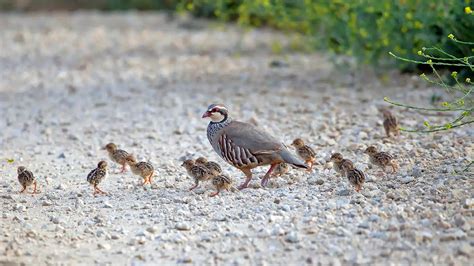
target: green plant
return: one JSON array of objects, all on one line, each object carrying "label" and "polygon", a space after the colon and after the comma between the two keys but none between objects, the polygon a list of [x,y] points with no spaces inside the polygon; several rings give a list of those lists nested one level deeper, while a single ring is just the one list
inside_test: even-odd
[{"label": "green plant", "polygon": [[178,5],[178,9],[188,11],[199,16],[216,17],[225,21],[236,20],[239,24],[249,26],[268,26],[287,31],[295,31],[303,33],[309,38],[301,41],[312,43],[315,48],[329,49],[337,54],[343,54],[355,57],[360,62],[387,66],[395,64],[402,69],[414,71],[416,66],[403,61],[390,61],[386,55],[390,51],[405,57],[419,50],[428,43],[435,44],[451,54],[460,57],[465,56],[468,50],[453,46],[443,37],[452,32],[461,39],[474,40],[474,16],[465,16],[465,13],[472,12],[470,8],[471,0],[460,1],[446,0],[433,1],[429,0],[408,0],[386,1],[362,0],[356,1],[334,0],[330,1],[324,0],[182,0]]},{"label": "green plant", "polygon": [[[424,80],[432,84],[442,87],[453,98],[449,101],[441,102],[441,106],[429,107],[423,107],[405,104],[393,101],[385,97],[384,101],[396,106],[404,107],[409,109],[420,110],[431,112],[436,112],[452,113],[456,114],[455,118],[451,121],[441,124],[433,125],[428,121],[424,121],[424,129],[411,129],[401,128],[402,131],[424,133],[428,133],[449,130],[474,123],[474,82],[472,77],[474,73],[474,55],[462,57],[457,57],[442,49],[437,47],[424,48],[416,53],[427,61],[414,60],[399,56],[391,52],[390,55],[401,61],[429,66],[433,74],[429,76],[424,73],[420,75]],[[457,71],[452,71],[449,80],[445,80],[436,68],[440,66],[461,67],[467,76],[461,80]],[[469,47],[471,52],[474,52],[474,42],[470,42],[459,40],[452,34],[448,34],[448,39],[456,44]],[[466,170],[472,165],[474,161],[471,161]]]}]

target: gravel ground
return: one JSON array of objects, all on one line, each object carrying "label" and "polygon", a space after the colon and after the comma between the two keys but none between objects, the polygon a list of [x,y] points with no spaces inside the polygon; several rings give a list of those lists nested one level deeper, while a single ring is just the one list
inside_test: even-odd
[{"label": "gravel ground", "polygon": [[[404,134],[399,139],[384,139],[379,108],[384,96],[407,102],[426,102],[434,91],[416,78],[388,73],[379,78],[365,71],[342,71],[334,68],[327,57],[319,54],[271,54],[271,48],[278,41],[285,50],[291,44],[286,36],[267,30],[242,30],[237,28],[149,13],[102,14],[98,13],[40,14],[0,14],[0,51],[0,175],[0,189],[2,210],[0,234],[0,264],[105,264],[124,265],[193,263],[218,265],[373,264],[407,264],[466,265],[472,263],[474,239],[472,172],[456,174],[473,156],[473,128],[464,128],[447,133],[426,135]],[[237,184],[243,181],[243,174],[223,163],[213,151],[205,136],[207,122],[199,116],[213,102],[225,102],[234,118],[258,124],[287,143],[296,137],[302,137],[317,151],[319,164],[312,173],[294,170],[285,176],[271,181],[268,188],[260,188],[258,178],[267,168],[255,169],[252,187],[240,192],[224,192],[218,197],[210,198],[211,184],[204,184],[194,192],[186,191],[193,183],[180,165],[183,158],[203,155],[221,163]],[[94,197],[85,177],[106,154],[100,148],[110,141],[154,164],[158,171],[153,186],[140,187],[141,180],[129,173],[118,174],[119,167],[113,164],[109,178],[101,186],[111,195]],[[335,151],[341,152],[369,175],[361,194],[355,193],[345,179],[337,177],[325,160]],[[361,150],[371,144],[397,156],[400,172],[379,177]],[[26,165],[39,179],[40,195],[18,194],[17,165]],[[407,110],[395,109],[404,126],[415,126],[423,121],[422,116]],[[429,117],[430,121],[447,121],[451,117]]]}]

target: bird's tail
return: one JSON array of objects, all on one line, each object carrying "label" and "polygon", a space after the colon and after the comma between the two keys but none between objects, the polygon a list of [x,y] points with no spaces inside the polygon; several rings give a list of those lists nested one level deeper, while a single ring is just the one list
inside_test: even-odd
[{"label": "bird's tail", "polygon": [[287,163],[299,168],[309,169],[309,166],[304,163],[305,162],[301,160],[294,155],[286,149],[284,149],[280,151],[280,155],[283,160]]}]

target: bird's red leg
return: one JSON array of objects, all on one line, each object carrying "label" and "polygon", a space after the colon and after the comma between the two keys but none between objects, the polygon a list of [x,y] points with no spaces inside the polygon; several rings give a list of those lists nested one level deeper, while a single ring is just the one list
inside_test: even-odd
[{"label": "bird's red leg", "polygon": [[220,190],[218,189],[217,191],[210,194],[209,196],[212,197],[217,196],[219,194]]},{"label": "bird's red leg", "polygon": [[122,164],[121,172],[119,173],[124,173],[126,169],[126,164],[124,164],[126,163]]},{"label": "bird's red leg", "polygon": [[267,172],[261,182],[262,187],[265,187],[268,182],[269,179],[273,170],[277,165],[278,164],[272,164]]},{"label": "bird's red leg", "polygon": [[99,193],[103,194],[107,194],[107,193],[103,191],[96,186],[95,188]]},{"label": "bird's red leg", "polygon": [[34,189],[32,193],[32,194],[36,194],[37,192],[37,182],[36,181],[32,184],[34,184]]},{"label": "bird's red leg", "polygon": [[246,176],[246,180],[237,188],[240,190],[247,188],[250,181],[251,181],[252,177],[252,173],[250,169],[241,169],[241,170]]},{"label": "bird's red leg", "polygon": [[304,163],[308,164],[309,168],[308,167],[307,172],[311,172],[312,170],[313,165],[313,161],[311,160],[309,160]]},{"label": "bird's red leg", "polygon": [[148,183],[151,184],[152,180],[152,179],[154,172],[153,172],[149,175],[148,179]]},{"label": "bird's red leg", "polygon": [[26,189],[26,186],[23,186],[23,188],[20,192],[19,190],[19,193],[23,193]]},{"label": "bird's red leg", "polygon": [[396,168],[394,163],[391,163],[392,171],[394,174],[396,172]]},{"label": "bird's red leg", "polygon": [[200,183],[196,182],[195,185],[190,188],[189,191],[191,191],[196,188],[199,184]]}]

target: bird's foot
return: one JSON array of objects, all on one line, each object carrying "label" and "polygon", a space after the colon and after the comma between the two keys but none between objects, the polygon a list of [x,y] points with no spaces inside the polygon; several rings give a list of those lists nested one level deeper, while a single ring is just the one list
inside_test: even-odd
[{"label": "bird's foot", "polygon": [[248,184],[246,183],[244,183],[242,184],[237,187],[239,189],[237,190],[242,190],[248,187]]},{"label": "bird's foot", "polygon": [[218,195],[219,193],[219,191],[215,192],[214,192],[210,194],[209,193],[209,197],[214,197]]}]

